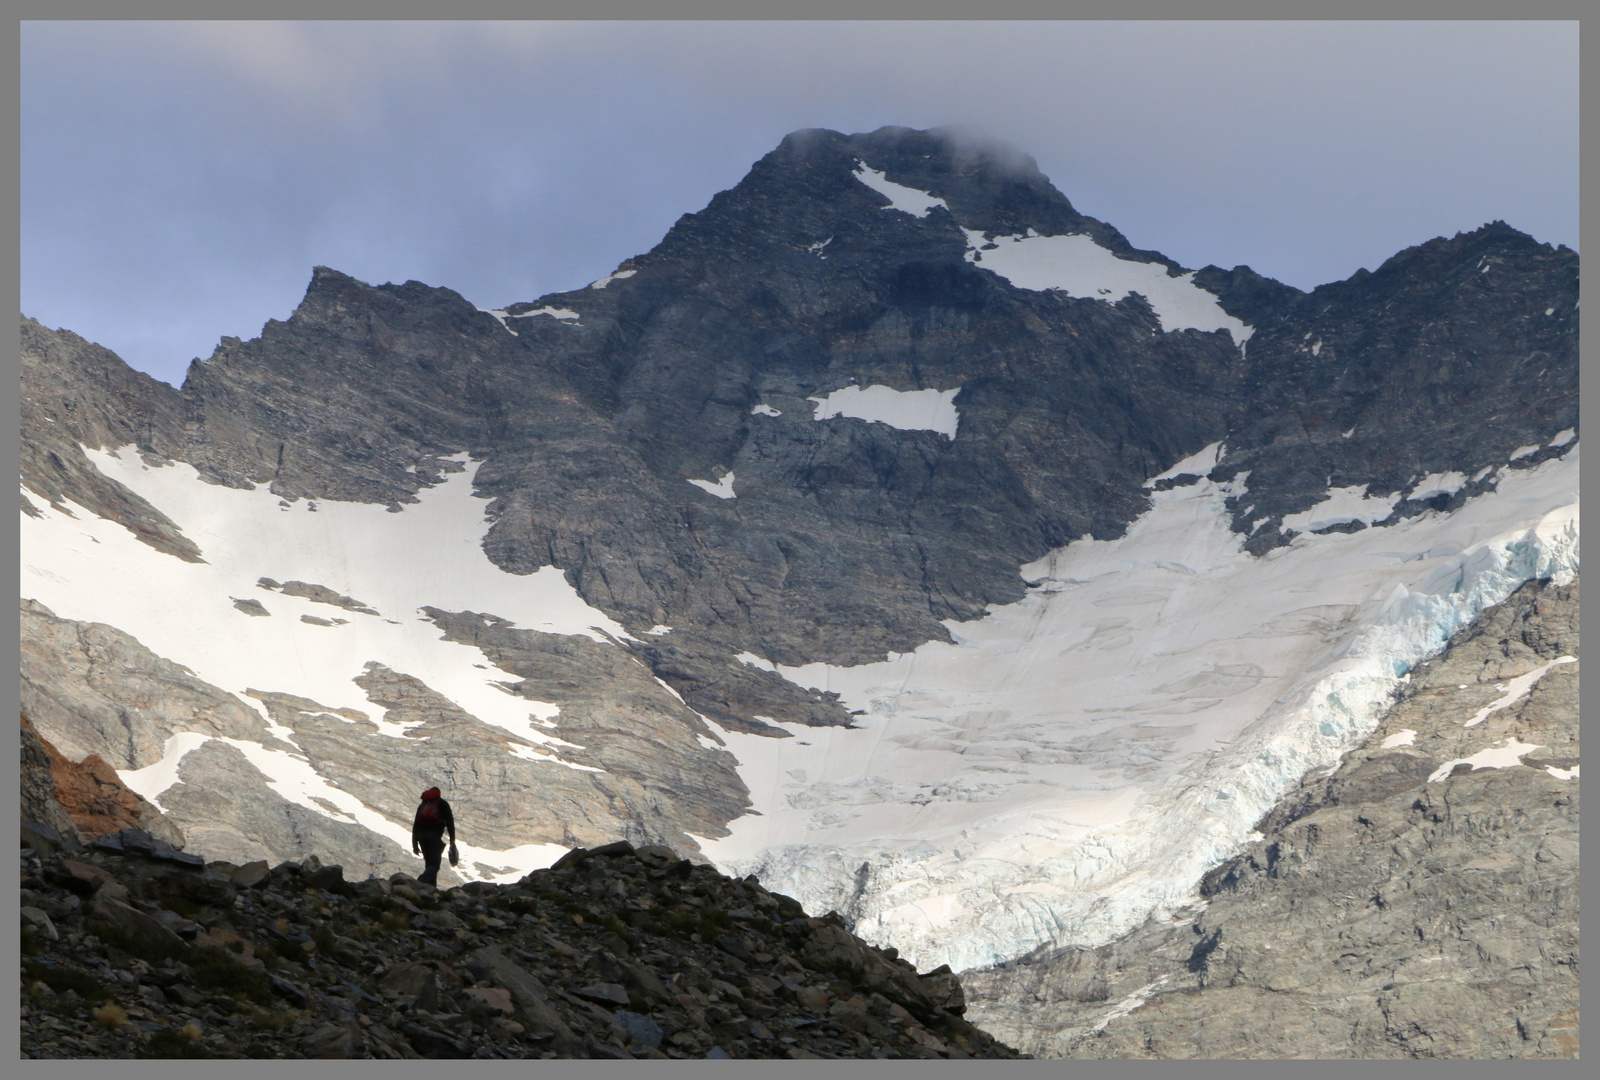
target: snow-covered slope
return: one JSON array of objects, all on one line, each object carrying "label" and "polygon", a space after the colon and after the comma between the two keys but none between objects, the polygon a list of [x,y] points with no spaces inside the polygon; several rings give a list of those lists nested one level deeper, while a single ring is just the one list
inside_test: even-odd
[{"label": "snow-covered slope", "polygon": [[[514,756],[590,772],[595,768],[562,759],[570,744],[550,731],[557,706],[515,697],[505,690],[519,677],[492,666],[478,649],[446,640],[422,608],[491,613],[522,627],[602,640],[627,633],[609,617],[585,604],[555,569],[523,577],[504,573],[482,554],[483,502],[472,496],[472,470],[458,472],[398,514],[370,504],[325,501],[290,504],[263,490],[240,490],[201,482],[188,464],[147,465],[132,446],[114,452],[87,451],[96,467],[163,510],[200,546],[205,562],[185,562],[139,542],[127,528],[68,503],[58,510],[21,490],[39,516],[21,515],[22,595],[43,602],[59,617],[113,625],[264,715],[275,736],[294,745],[294,732],[273,723],[249,692],[276,691],[307,698],[350,723],[376,727],[396,755],[408,754],[405,725],[385,721],[383,712],[354,681],[373,662],[414,677],[481,721],[505,730]],[[224,739],[240,747],[285,799],[332,819],[349,818],[409,848],[409,828],[373,811],[295,754]],[[169,738],[163,759],[121,772],[124,783],[160,806],[161,794],[178,780],[182,758],[213,739],[201,733],[181,733]],[[538,843],[494,851],[464,843],[463,874],[477,858],[513,868],[511,878],[549,864],[567,848]],[[355,604],[342,606],[261,586],[260,579],[322,586]]]},{"label": "snow-covered slope", "polygon": [[1450,634],[1531,577],[1569,577],[1579,569],[1577,447],[1533,470],[1504,470],[1497,489],[1448,514],[1429,512],[1391,527],[1302,537],[1261,559],[1243,553],[1222,503],[1237,485],[1205,481],[1155,494],[1153,508],[1116,541],[1080,540],[1025,568],[1030,595],[975,622],[949,624],[955,644],[934,643],[876,665],[779,669],[792,680],[841,693],[848,706],[865,711],[854,730],[804,731],[783,742],[727,733],[760,816],[744,818],[706,851],[731,870],[754,873],[812,907],[848,910],[864,938],[893,944],[919,964],[946,962],[959,969],[1007,959],[1046,943],[1100,943],[1138,923],[1154,908],[1188,901],[1201,874],[1246,839],[1255,820],[1307,771],[1330,765],[1369,731],[1409,669],[1443,645]]}]

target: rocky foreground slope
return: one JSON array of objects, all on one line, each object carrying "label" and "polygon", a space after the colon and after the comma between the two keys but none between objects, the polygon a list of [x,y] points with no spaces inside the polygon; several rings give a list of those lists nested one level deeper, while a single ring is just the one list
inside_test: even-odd
[{"label": "rocky foreground slope", "polygon": [[1171,920],[1153,920],[1109,946],[1035,953],[1014,963],[964,975],[979,1023],[1037,1056],[1195,1058],[1236,1057],[1445,1058],[1577,1057],[1579,1046],[1579,583],[1562,586],[1532,581],[1456,636],[1441,656],[1420,666],[1384,723],[1331,773],[1311,776],[1260,823],[1260,839],[1204,878],[1201,903]]},{"label": "rocky foreground slope", "polygon": [[348,883],[338,866],[207,863],[133,829],[105,835],[86,847],[66,844],[49,827],[24,825],[22,854],[22,1053],[26,1057],[287,1058],[843,1058],[1015,1058],[1017,1054],[965,1021],[961,985],[947,969],[920,975],[893,951],[872,949],[848,933],[837,916],[810,919],[795,901],[653,847],[635,850],[625,842],[578,852],[510,887],[479,883],[440,891],[405,876]]}]

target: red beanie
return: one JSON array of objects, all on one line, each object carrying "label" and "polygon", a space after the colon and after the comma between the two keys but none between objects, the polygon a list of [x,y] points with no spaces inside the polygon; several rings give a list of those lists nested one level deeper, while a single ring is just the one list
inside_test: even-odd
[{"label": "red beanie", "polygon": [[440,788],[434,787],[424,791],[420,797],[423,800],[441,798]]}]

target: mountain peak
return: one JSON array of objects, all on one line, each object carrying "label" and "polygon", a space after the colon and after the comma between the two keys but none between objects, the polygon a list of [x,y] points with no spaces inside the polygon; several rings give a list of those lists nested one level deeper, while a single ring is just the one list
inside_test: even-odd
[{"label": "mountain peak", "polygon": [[[867,233],[865,248],[923,258],[936,252],[953,261],[964,256],[966,234],[1063,236],[1086,235],[1121,258],[1163,264],[1175,272],[1183,269],[1157,252],[1136,250],[1116,228],[1078,212],[1039,169],[1034,159],[1012,146],[969,128],[951,126],[926,131],[889,125],[868,133],[845,134],[828,129],[806,129],[790,133],[733,188],[715,195],[703,211],[683,216],[646,259],[696,258],[716,248],[746,260],[767,258],[777,251],[821,243],[842,233]],[[896,208],[878,188],[903,189],[932,210],[905,219],[879,211]]]}]

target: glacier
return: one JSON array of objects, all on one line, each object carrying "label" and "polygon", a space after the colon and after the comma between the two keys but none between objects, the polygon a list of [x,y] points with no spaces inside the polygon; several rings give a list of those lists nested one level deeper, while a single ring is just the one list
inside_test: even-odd
[{"label": "glacier", "polygon": [[1412,667],[1441,649],[1451,635],[1530,578],[1569,579],[1579,571],[1577,446],[1528,470],[1502,470],[1496,487],[1447,515],[1432,510],[1390,526],[1322,535],[1306,534],[1258,559],[1243,552],[1223,503],[1249,481],[1199,482],[1152,495],[1151,508],[1117,540],[1079,540],[1022,569],[1029,595],[969,623],[947,622],[952,638],[871,665],[779,668],[798,684],[836,692],[860,715],[853,729],[792,729],[793,740],[723,732],[759,813],[731,823],[732,835],[703,847],[728,873],[753,874],[814,910],[838,909],[866,940],[893,946],[919,966],[947,963],[957,970],[1008,960],[1043,945],[1105,943],[1156,913],[1193,903],[1201,875],[1246,842],[1260,816],[1308,772],[1330,766],[1373,729]]}]

